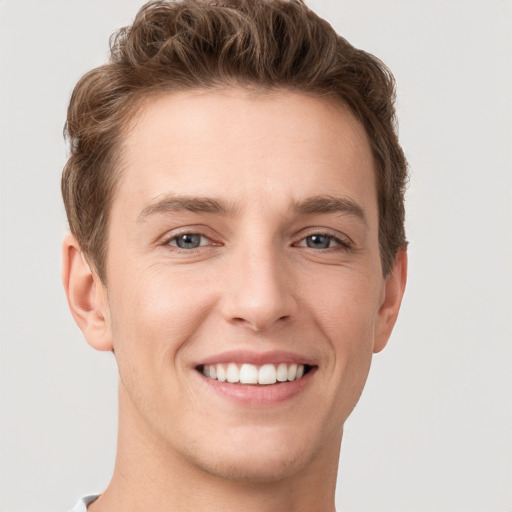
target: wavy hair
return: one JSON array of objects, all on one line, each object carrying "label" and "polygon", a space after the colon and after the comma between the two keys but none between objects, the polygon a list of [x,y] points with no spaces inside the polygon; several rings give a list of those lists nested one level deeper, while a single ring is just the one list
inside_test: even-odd
[{"label": "wavy hair", "polygon": [[387,275],[397,252],[406,247],[404,223],[404,195],[407,179],[407,163],[397,137],[395,110],[395,85],[393,75],[379,59],[352,46],[325,21],[308,8],[302,0],[236,0],[217,2],[202,0],[151,1],[140,9],[132,25],[121,29],[110,38],[110,62],[85,74],[76,85],[69,104],[65,133],[70,145],[70,155],[62,175],[62,192],[70,228],[84,252],[92,262],[102,281],[106,282],[107,231],[110,209],[121,174],[119,163],[125,129],[144,101],[155,95],[197,88],[212,89],[230,86],[253,88],[266,91],[285,90],[332,97],[347,105],[364,126],[369,138],[374,159],[379,213],[379,242],[383,275]]}]

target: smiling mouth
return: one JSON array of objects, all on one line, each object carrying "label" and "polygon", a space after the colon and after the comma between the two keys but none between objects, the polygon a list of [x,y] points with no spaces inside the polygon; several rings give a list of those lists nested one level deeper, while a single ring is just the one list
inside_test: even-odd
[{"label": "smiling mouth", "polygon": [[271,364],[266,364],[259,366],[246,363],[242,364],[230,363],[217,364],[201,365],[195,368],[206,377],[213,380],[235,384],[257,385],[266,386],[280,384],[297,381],[302,378],[315,367],[305,364],[289,364],[285,363]]}]

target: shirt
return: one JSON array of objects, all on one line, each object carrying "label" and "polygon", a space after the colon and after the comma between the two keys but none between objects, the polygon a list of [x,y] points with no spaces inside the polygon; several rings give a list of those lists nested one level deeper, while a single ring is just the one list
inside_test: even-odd
[{"label": "shirt", "polygon": [[82,498],[73,508],[72,508],[70,512],[87,512],[87,506],[94,501],[100,496],[98,495],[93,495]]}]

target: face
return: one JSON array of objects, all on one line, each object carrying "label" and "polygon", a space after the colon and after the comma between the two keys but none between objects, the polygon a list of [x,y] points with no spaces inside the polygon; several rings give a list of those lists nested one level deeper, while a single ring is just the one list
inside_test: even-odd
[{"label": "face", "polygon": [[167,95],[149,102],[126,135],[120,184],[112,205],[106,273],[104,336],[111,337],[120,373],[121,414],[138,434],[177,459],[209,473],[241,480],[272,480],[304,470],[312,461],[337,455],[343,424],[359,398],[369,369],[372,353],[385,345],[386,280],[382,277],[378,240],[378,215],[372,156],[363,127],[343,106],[305,95],[281,92],[258,94],[232,88],[224,91],[192,91]]}]

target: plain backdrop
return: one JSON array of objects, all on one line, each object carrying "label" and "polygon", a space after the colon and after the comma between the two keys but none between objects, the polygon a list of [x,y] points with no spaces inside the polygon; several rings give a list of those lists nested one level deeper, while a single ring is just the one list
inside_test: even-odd
[{"label": "plain backdrop", "polygon": [[[345,427],[336,504],[340,512],[512,512],[512,332],[511,111],[512,71],[511,2],[506,0],[311,0],[310,5],[353,44],[379,56],[393,71],[398,82],[400,137],[411,167],[411,182],[407,198],[410,275],[402,313],[388,347],[376,356],[363,397]],[[0,509],[4,512],[67,511],[81,495],[104,490],[113,469],[116,433],[116,370],[113,355],[92,351],[69,315],[60,281],[60,243],[67,229],[60,194],[60,175],[67,156],[62,131],[71,88],[85,71],[106,61],[108,37],[113,30],[129,23],[142,2],[135,0],[0,0],[1,102],[1,172]]]}]

